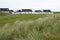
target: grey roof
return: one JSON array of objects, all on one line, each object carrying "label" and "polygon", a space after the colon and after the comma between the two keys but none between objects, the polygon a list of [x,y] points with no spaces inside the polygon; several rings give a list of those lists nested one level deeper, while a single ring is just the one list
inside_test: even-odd
[{"label": "grey roof", "polygon": [[22,9],[22,12],[32,12],[32,9]]},{"label": "grey roof", "polygon": [[35,12],[43,12],[40,10],[35,10]]},{"label": "grey roof", "polygon": [[43,12],[51,12],[51,10],[43,10]]},{"label": "grey roof", "polygon": [[0,11],[9,11],[9,8],[0,8]]},{"label": "grey roof", "polygon": [[23,12],[21,10],[17,10],[16,12]]}]

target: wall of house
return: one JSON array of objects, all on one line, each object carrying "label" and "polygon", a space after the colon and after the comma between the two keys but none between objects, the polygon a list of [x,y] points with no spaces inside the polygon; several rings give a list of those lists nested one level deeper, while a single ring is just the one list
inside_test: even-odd
[{"label": "wall of house", "polygon": [[9,11],[0,11],[0,12],[5,13],[9,13]]}]

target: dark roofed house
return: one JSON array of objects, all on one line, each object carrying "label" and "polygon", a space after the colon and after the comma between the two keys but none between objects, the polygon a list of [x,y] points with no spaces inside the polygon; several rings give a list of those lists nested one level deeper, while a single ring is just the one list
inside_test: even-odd
[{"label": "dark roofed house", "polygon": [[21,10],[17,10],[16,12],[21,12]]},{"label": "dark roofed house", "polygon": [[21,14],[22,11],[21,10],[17,10],[16,13],[17,14]]},{"label": "dark roofed house", "polygon": [[9,10],[9,13],[12,14],[15,12],[13,10]]},{"label": "dark roofed house", "polygon": [[27,14],[28,13],[29,14],[33,12],[32,9],[22,9],[22,12]]},{"label": "dark roofed house", "polygon": [[0,12],[9,13],[9,8],[0,8]]},{"label": "dark roofed house", "polygon": [[43,10],[43,12],[51,12],[51,10]]},{"label": "dark roofed house", "polygon": [[54,13],[50,10],[43,10],[43,13],[46,14],[52,14]]},{"label": "dark roofed house", "polygon": [[35,10],[36,15],[37,14],[41,14],[43,12],[40,10]]},{"label": "dark roofed house", "polygon": [[40,10],[35,10],[35,12],[43,12]]}]

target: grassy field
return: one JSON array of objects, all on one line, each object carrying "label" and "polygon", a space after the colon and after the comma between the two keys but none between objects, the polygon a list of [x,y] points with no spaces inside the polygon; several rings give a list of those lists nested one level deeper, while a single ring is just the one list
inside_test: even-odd
[{"label": "grassy field", "polygon": [[0,40],[60,40],[60,14],[46,15],[40,14],[38,15],[39,14],[33,15],[35,14],[31,15],[33,14],[26,14],[28,15],[24,14],[19,15],[5,14],[0,14],[0,27],[1,25],[0,30]]},{"label": "grassy field", "polygon": [[33,14],[13,14],[15,15],[11,14],[8,14],[0,13],[0,26],[2,26],[7,23],[13,23],[17,20],[23,21],[26,20],[26,21],[31,20],[35,20],[41,17],[45,17],[47,15],[41,14],[42,15],[36,14],[37,15]]},{"label": "grassy field", "polygon": [[54,12],[54,14],[60,14],[60,12]]}]

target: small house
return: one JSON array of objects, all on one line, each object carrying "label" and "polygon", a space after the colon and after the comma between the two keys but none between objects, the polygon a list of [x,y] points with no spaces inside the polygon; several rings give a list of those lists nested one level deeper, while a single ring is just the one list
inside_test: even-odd
[{"label": "small house", "polygon": [[43,14],[52,14],[54,13],[50,10],[43,10]]},{"label": "small house", "polygon": [[40,10],[35,10],[36,15],[37,14],[41,14],[43,12]]},{"label": "small house", "polygon": [[32,12],[32,9],[22,9],[22,13],[28,14],[32,14],[33,10]]},{"label": "small house", "polygon": [[9,8],[0,8],[0,12],[7,13],[9,13]]},{"label": "small house", "polygon": [[10,15],[11,14],[14,14],[14,11],[13,10],[9,10]]},{"label": "small house", "polygon": [[16,13],[17,14],[21,14],[22,11],[21,10],[17,10]]}]

